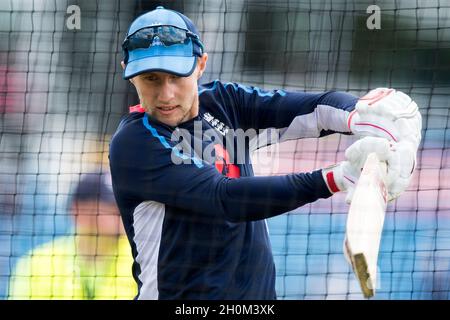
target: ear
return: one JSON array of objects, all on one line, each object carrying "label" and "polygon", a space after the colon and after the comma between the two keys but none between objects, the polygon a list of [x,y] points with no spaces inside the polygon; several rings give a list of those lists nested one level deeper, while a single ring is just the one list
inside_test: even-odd
[{"label": "ear", "polygon": [[198,59],[198,66],[197,81],[201,77],[206,68],[207,61],[208,59],[208,55],[209,54],[205,53],[200,57]]},{"label": "ear", "polygon": [[[122,62],[121,60],[121,64],[123,71],[125,69],[126,65],[123,60]],[[132,77],[131,79],[128,80],[133,84],[134,84],[133,79]]]}]

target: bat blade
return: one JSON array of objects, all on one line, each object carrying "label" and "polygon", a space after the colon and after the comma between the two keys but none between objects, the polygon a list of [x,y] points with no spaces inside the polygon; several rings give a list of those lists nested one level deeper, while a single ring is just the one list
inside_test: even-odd
[{"label": "bat blade", "polygon": [[375,153],[371,153],[367,158],[359,180],[355,189],[347,218],[346,233],[344,243],[344,254],[351,265],[353,269],[354,273],[360,284],[363,295],[367,298],[374,296],[377,280],[377,265],[378,255],[384,221],[387,203],[386,174],[386,167],[385,163],[380,161]]}]

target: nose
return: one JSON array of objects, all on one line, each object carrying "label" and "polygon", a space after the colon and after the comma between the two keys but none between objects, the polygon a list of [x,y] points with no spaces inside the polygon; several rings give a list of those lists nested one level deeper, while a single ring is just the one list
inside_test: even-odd
[{"label": "nose", "polygon": [[173,99],[175,96],[175,89],[174,84],[169,81],[166,78],[161,84],[159,88],[158,98],[161,103],[170,104]]}]

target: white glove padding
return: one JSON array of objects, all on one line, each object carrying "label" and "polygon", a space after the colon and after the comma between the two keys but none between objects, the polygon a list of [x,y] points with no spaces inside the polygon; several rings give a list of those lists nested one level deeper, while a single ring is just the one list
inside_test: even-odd
[{"label": "white glove padding", "polygon": [[392,201],[401,195],[405,191],[409,184],[416,165],[416,155],[417,151],[413,145],[406,141],[402,141],[393,145],[394,155],[388,161],[388,167],[386,183],[388,191],[388,201]]},{"label": "white glove padding", "polygon": [[351,132],[359,136],[373,136],[382,137],[392,141],[398,142],[407,140],[417,149],[421,140],[422,119],[416,103],[407,95],[400,91],[386,88],[378,88],[371,91],[359,100],[355,106],[355,110],[348,116],[348,126]]},{"label": "white glove padding", "polygon": [[383,138],[373,137],[365,137],[355,142],[346,150],[345,155],[347,160],[333,166],[323,169],[322,173],[328,187],[331,192],[347,191],[346,202],[350,203],[353,195],[354,189],[368,155],[374,151],[380,160],[387,162],[387,176],[386,183],[388,191],[388,199],[391,200],[399,196],[408,186],[415,162],[415,152],[410,143],[406,142],[397,144],[390,142]]},{"label": "white glove padding", "polygon": [[347,195],[345,201],[350,204],[354,190],[355,186],[361,172],[348,161],[343,161],[335,165],[322,169],[322,174],[325,181],[331,193],[341,192],[339,191],[347,192]]},{"label": "white glove padding", "polygon": [[[387,170],[386,185],[388,193],[388,201],[391,201],[399,196],[408,186],[413,172],[415,168],[416,160],[416,149],[410,142],[406,141],[397,143],[388,141],[382,138],[367,137],[357,141],[346,150],[345,155],[348,161],[355,167],[362,169],[369,153],[375,152],[380,160],[386,162],[387,166]],[[351,200],[352,193],[347,196]],[[379,140],[384,140],[384,142]]]}]

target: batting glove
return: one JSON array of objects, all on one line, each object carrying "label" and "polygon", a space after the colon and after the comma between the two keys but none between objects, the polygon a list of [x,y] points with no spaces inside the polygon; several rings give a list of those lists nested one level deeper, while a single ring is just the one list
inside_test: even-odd
[{"label": "batting glove", "polygon": [[408,141],[417,150],[421,140],[422,119],[416,103],[407,95],[402,92],[387,88],[378,88],[371,91],[360,99],[355,106],[355,110],[349,114],[347,124],[352,133],[359,136],[371,136],[382,137],[392,141],[399,142]]},{"label": "batting glove", "polygon": [[415,164],[410,161],[411,157],[404,157],[404,153],[413,153],[415,152],[408,143],[398,144],[389,141],[383,138],[373,137],[365,137],[355,142],[346,150],[345,155],[346,160],[332,166],[322,169],[322,175],[331,193],[343,191],[348,193],[345,200],[350,205],[357,180],[358,180],[367,157],[370,153],[375,152],[380,160],[386,162],[387,166],[387,174],[386,183],[388,191],[388,201],[392,200],[399,196],[408,186]]}]

